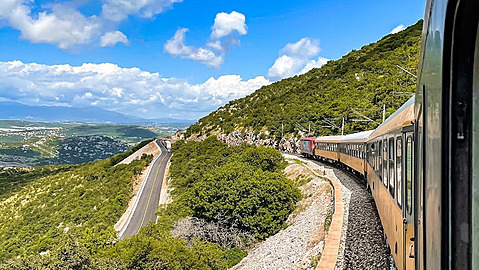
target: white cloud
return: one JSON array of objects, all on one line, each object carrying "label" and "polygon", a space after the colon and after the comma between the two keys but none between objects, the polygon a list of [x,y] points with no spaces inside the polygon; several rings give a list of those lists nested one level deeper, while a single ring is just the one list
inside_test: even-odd
[{"label": "white cloud", "polygon": [[401,24],[401,25],[396,26],[394,29],[393,28],[389,34],[394,34],[404,30],[405,29],[407,28],[405,26]]},{"label": "white cloud", "polygon": [[247,32],[247,27],[245,23],[245,16],[242,14],[235,11],[228,13],[218,13],[216,16],[215,21],[212,27],[212,32],[210,36],[210,40],[206,45],[207,48],[203,47],[196,48],[196,47],[186,45],[185,36],[189,29],[185,28],[182,28],[176,31],[175,35],[165,43],[164,48],[165,52],[175,57],[194,60],[208,66],[218,68],[223,63],[225,58],[228,53],[231,46],[239,43],[235,36],[238,35],[245,35]]},{"label": "white cloud", "polygon": [[0,19],[6,20],[10,26],[21,32],[21,38],[31,41],[33,43],[51,43],[55,44],[62,49],[68,49],[77,44],[87,44],[91,42],[93,38],[99,34],[101,30],[101,26],[100,22],[96,16],[86,17],[79,12],[67,6],[58,5],[53,5],[50,12],[43,11],[38,13],[37,16],[31,16],[32,10],[30,5],[24,1],[16,0],[8,0],[0,10]]},{"label": "white cloud", "polygon": [[28,64],[18,61],[0,62],[0,95],[3,99],[29,104],[35,102],[42,105],[96,106],[106,109],[145,118],[173,117],[182,118],[197,118],[206,114],[233,99],[240,98],[271,82],[261,76],[244,81],[239,75],[227,75],[216,78],[211,78],[201,84],[191,84],[182,79],[161,77],[158,73],[151,73],[135,68],[122,68],[116,65],[108,63],[100,64],[84,64],[80,66],[60,65],[45,65],[32,63]]},{"label": "white cloud", "polygon": [[126,45],[129,43],[127,38],[126,35],[119,31],[112,31],[114,32],[109,32],[103,35],[100,40],[100,46],[103,47],[109,47],[114,46],[118,43],[122,43]]},{"label": "white cloud", "polygon": [[296,75],[297,71],[304,65],[304,60],[299,58],[295,58],[290,56],[284,55],[283,55],[276,59],[276,60],[272,67],[269,69],[268,73],[268,77],[275,78],[281,78],[290,77]]},{"label": "white cloud", "polygon": [[233,96],[241,97],[252,93],[251,89],[258,89],[265,85],[269,85],[269,81],[262,76],[258,76],[255,78],[245,81],[242,80],[241,76],[237,75],[225,75],[216,79],[212,77],[202,84],[196,86],[205,90],[209,94],[215,97],[226,98],[224,97]]},{"label": "white cloud", "polygon": [[310,59],[320,53],[319,40],[312,40],[308,38],[303,38],[295,43],[288,43],[280,52],[280,56],[275,61],[273,65],[268,72],[268,77],[275,79],[281,79],[305,73],[314,68],[320,67],[328,61],[328,59],[321,57],[315,59]]},{"label": "white cloud", "polygon": [[317,57],[319,58],[315,60],[311,60],[308,62],[306,64],[303,68],[299,73],[299,74],[303,74],[308,72],[309,71],[314,68],[319,68],[321,67],[329,61],[329,59],[322,57]]},{"label": "white cloud", "polygon": [[247,27],[245,21],[245,15],[235,11],[232,11],[230,14],[223,12],[217,14],[215,18],[214,25],[213,23],[211,37],[214,39],[219,39],[231,35],[235,31],[240,35],[247,35]]},{"label": "white cloud", "polygon": [[103,0],[102,11],[102,16],[112,21],[121,21],[125,19],[130,15],[138,15],[145,18],[151,18],[158,14],[162,13],[166,9],[170,8],[174,3],[179,3],[183,0]]},{"label": "white cloud", "polygon": [[197,48],[190,46],[185,45],[185,35],[188,30],[186,27],[181,29],[177,30],[173,38],[167,41],[164,46],[164,50],[169,54],[176,57],[176,56],[185,59],[190,59],[194,60],[211,67],[218,67],[222,64],[224,60],[223,55],[219,54],[218,55],[213,51],[206,48]]},{"label": "white cloud", "polygon": [[[33,0],[2,0],[0,7],[0,21],[21,32],[21,38],[29,41],[33,43],[43,43],[56,44],[60,49],[68,50],[77,45],[93,44],[102,46],[105,44],[113,44],[104,46],[111,46],[120,42],[125,43],[127,39],[124,34],[116,30],[120,22],[126,19],[129,15],[134,15],[147,18],[151,18],[160,13],[174,4],[183,0],[102,0],[102,13],[98,15],[86,16],[77,10],[71,2],[61,2],[38,7]],[[113,43],[113,37],[115,37],[117,42]]]},{"label": "white cloud", "polygon": [[182,28],[178,30],[177,30],[174,36],[169,40],[165,43],[164,47],[165,51],[171,55],[175,56],[186,55],[190,54],[195,50],[190,46],[186,46],[185,43],[185,34],[190,30],[186,28]]},{"label": "white cloud", "polygon": [[320,51],[319,42],[319,40],[311,40],[308,38],[302,38],[302,39],[295,43],[289,43],[280,51],[284,54],[290,55],[298,57],[300,56],[303,57],[309,57],[317,55]]}]

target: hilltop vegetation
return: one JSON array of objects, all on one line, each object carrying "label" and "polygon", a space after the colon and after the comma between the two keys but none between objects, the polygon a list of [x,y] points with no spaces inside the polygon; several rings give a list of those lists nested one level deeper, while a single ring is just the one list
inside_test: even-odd
[{"label": "hilltop vegetation", "polygon": [[[415,91],[416,79],[400,69],[397,65],[417,74],[422,26],[423,21],[421,20],[399,33],[386,36],[379,41],[363,47],[359,50],[354,50],[337,61],[330,61],[319,69],[314,69],[305,74],[286,79],[261,88],[247,97],[232,101],[187,128],[186,137],[208,134],[228,134],[236,130],[260,132],[266,137],[279,138],[282,133],[295,136],[307,133],[310,125],[312,135],[322,135],[337,134],[341,131],[329,123],[341,126],[342,117],[346,117],[345,134],[375,128],[382,118],[382,107],[386,105],[386,116],[390,115],[402,105]],[[358,121],[366,119],[359,113],[378,122]]]},{"label": "hilltop vegetation", "polygon": [[6,171],[3,180],[13,175],[19,181],[8,186],[6,179],[1,186],[0,205],[3,211],[0,220],[1,224],[8,222],[0,231],[0,264],[8,258],[13,258],[2,266],[6,269],[226,269],[236,264],[247,254],[246,250],[250,245],[279,231],[300,198],[300,193],[296,185],[282,174],[286,163],[279,151],[270,148],[245,145],[232,147],[220,142],[213,136],[201,142],[176,142],[173,147],[174,154],[170,170],[172,203],[159,210],[160,217],[156,224],[150,223],[135,236],[121,240],[116,239],[113,225],[125,209],[131,187],[131,180],[152,157],[146,157],[129,165],[114,166],[123,155],[79,166],[39,167],[20,172]]}]

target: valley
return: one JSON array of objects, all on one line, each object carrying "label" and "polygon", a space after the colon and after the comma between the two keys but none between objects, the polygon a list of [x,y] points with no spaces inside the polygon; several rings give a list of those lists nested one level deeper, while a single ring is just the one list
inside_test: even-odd
[{"label": "valley", "polygon": [[125,151],[142,140],[154,137],[166,137],[170,136],[180,129],[185,127],[185,124],[159,124],[151,123],[140,125],[101,124],[70,122],[63,123],[59,122],[32,122],[16,120],[0,120],[0,165],[5,166],[32,166],[52,164],[78,164],[106,158]]}]

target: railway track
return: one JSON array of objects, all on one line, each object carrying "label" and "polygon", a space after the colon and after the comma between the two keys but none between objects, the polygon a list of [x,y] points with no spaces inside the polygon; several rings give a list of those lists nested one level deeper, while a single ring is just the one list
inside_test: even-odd
[{"label": "railway track", "polygon": [[[350,193],[350,197],[344,195],[345,205],[349,205],[348,209],[345,209],[345,219],[344,223],[347,227],[345,237],[341,240],[344,251],[343,256],[338,256],[337,269],[391,269],[391,259],[384,238],[384,233],[376,207],[373,198],[359,178],[351,173],[344,171],[328,163],[317,161],[313,161],[321,165],[333,170],[336,176]],[[346,200],[350,200],[348,204]]]}]

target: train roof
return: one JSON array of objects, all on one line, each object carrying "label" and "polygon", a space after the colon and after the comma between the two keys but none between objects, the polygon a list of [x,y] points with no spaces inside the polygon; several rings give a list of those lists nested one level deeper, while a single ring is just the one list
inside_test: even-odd
[{"label": "train roof", "polygon": [[340,141],[345,142],[365,142],[374,131],[375,130],[367,130],[369,131],[365,131],[351,134],[343,136],[342,140]]},{"label": "train roof", "polygon": [[410,125],[414,120],[414,108],[415,96],[412,96],[409,100],[404,103],[398,110],[391,115],[380,125],[375,129],[369,137],[369,139],[373,139],[377,137],[405,126]]},{"label": "train roof", "polygon": [[315,142],[321,142],[336,143],[340,143],[342,139],[345,136],[338,135],[340,136],[321,136],[316,138]]},{"label": "train roof", "polygon": [[317,139],[313,137],[304,137],[299,140],[304,141],[314,141]]}]

